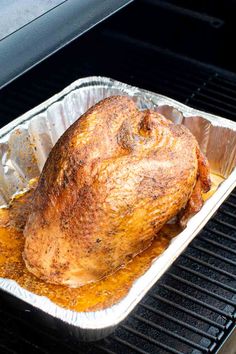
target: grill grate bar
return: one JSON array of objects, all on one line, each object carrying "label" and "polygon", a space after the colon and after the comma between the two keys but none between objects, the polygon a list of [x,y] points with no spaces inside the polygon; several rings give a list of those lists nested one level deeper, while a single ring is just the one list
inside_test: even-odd
[{"label": "grill grate bar", "polygon": [[[160,71],[161,75],[156,69],[156,73],[164,86],[169,90],[167,91],[172,91],[173,93],[173,95],[175,95],[177,90],[181,90],[184,94],[185,92],[185,97],[195,88],[198,86],[192,87],[192,84],[190,88],[185,84],[177,81],[176,82],[174,81],[171,82],[171,86],[170,88],[170,83],[165,74],[164,75],[162,70],[162,72]],[[144,86],[148,86],[149,83],[150,85],[150,79],[154,73],[155,72],[150,73],[150,74],[146,72],[145,80],[142,81],[148,84]],[[130,71],[129,66],[128,68],[126,64],[125,66],[122,67],[123,73],[129,73]]]},{"label": "grill grate bar", "polygon": [[[199,78],[195,77],[195,82],[194,82],[190,80],[189,81],[189,77],[180,76],[178,71],[177,70],[173,70],[173,74],[175,75],[175,79],[177,79],[179,81],[192,87],[196,86],[196,82],[198,81],[198,82],[199,87],[206,78],[207,80],[207,76]],[[166,74],[163,70],[163,68],[159,67],[160,71],[160,74],[165,75],[166,78]]]},{"label": "grill grate bar", "polygon": [[203,252],[210,255],[227,263],[231,265],[235,266],[235,262],[214,252],[207,250],[204,248],[200,246],[198,246],[194,244],[195,245],[190,245],[190,247],[194,248]]},{"label": "grill grate bar", "polygon": [[[172,96],[176,96],[177,91],[179,95],[180,94],[179,89],[183,94],[184,92],[184,99],[191,94],[192,91],[196,91],[199,85],[200,87],[203,81],[204,83],[204,79],[198,79],[201,81],[197,84],[192,82],[194,81],[187,81],[181,77],[180,80],[175,80],[177,81],[170,80],[170,74],[167,76],[165,72],[164,68],[158,66],[158,68],[156,67],[152,70],[152,74],[150,74],[146,72],[145,74],[145,78],[143,78],[142,83],[143,88],[144,86],[148,87],[150,85],[151,79],[155,74],[158,76],[159,80],[162,84],[162,89],[169,91],[167,92],[172,92]],[[125,66],[124,64],[121,68],[124,74],[125,73],[130,74],[130,70],[128,65],[127,67],[127,61]],[[142,70],[143,70],[143,66],[141,63],[138,70],[136,68],[137,76],[141,69]],[[131,64],[132,66],[133,64],[133,60]],[[175,76],[176,78],[176,74],[172,74]],[[154,89],[155,87],[152,86]]]},{"label": "grill grate bar", "polygon": [[[191,91],[195,91],[197,89],[198,85],[194,84],[196,83],[189,82],[181,77],[182,78],[179,78],[178,82],[173,82],[172,80],[173,86],[173,87],[178,89],[179,88],[184,90],[187,94]],[[158,79],[161,80],[168,85],[169,85],[169,79],[168,81],[166,75],[160,67],[158,71],[157,70]],[[200,79],[199,84],[200,87],[203,81],[204,80]]]},{"label": "grill grate bar", "polygon": [[9,336],[13,336],[21,341],[27,345],[29,345],[36,350],[41,353],[48,354],[49,352],[41,347],[40,347],[19,334],[12,331],[7,327],[6,326],[1,328],[1,331],[3,331],[9,335]]},{"label": "grill grate bar", "polygon": [[236,215],[228,211],[221,209],[220,208],[220,213],[224,214],[225,215],[229,216],[236,219]]},{"label": "grill grate bar", "polygon": [[224,113],[225,114],[232,116],[236,116],[236,112],[228,109],[223,108],[222,106],[218,106],[215,104],[204,101],[196,97],[196,95],[193,95],[195,96],[191,98],[191,101],[193,101],[197,103],[198,104],[204,105],[206,111],[207,111],[208,107],[214,110],[213,112],[217,111],[216,110]]},{"label": "grill grate bar", "polygon": [[234,301],[227,299],[218,294],[209,291],[209,290],[202,287],[193,283],[192,282],[182,278],[174,274],[169,272],[168,275],[169,276],[177,280],[182,283],[190,286],[202,292],[207,294],[208,295],[216,298],[221,301],[229,304],[233,306],[235,306],[236,304]]},{"label": "grill grate bar", "polygon": [[[218,88],[218,91],[219,89],[222,93],[222,90],[230,93],[233,95],[235,95],[235,90],[232,89],[228,87],[224,86],[223,87],[220,83],[216,82],[214,79],[210,82],[210,86],[213,86]],[[218,92],[219,94],[219,91]]]},{"label": "grill grate bar", "polygon": [[[169,76],[170,78],[173,74],[175,77],[176,81],[171,80],[173,84],[177,87],[179,86],[184,88],[186,91],[187,87],[185,86],[187,86],[192,89],[197,88],[198,85],[201,85],[204,80],[207,79],[207,75],[201,78],[197,77],[198,83],[194,82],[191,80],[184,78],[182,75],[180,76],[178,71],[172,69],[172,74],[170,71]],[[146,73],[146,77],[157,74],[158,78],[158,79],[163,80],[168,83],[170,80],[167,76],[164,70],[164,66],[159,65],[155,67],[152,71],[152,73]],[[126,71],[130,69],[127,66],[128,62],[126,62],[122,69],[126,70]],[[138,63],[139,67],[137,70],[143,70],[144,66],[143,64]],[[130,64],[131,66],[134,62],[130,60]]]},{"label": "grill grate bar", "polygon": [[203,237],[202,235],[198,237],[199,240],[200,238],[200,240],[208,243],[215,246],[220,247],[220,248],[225,250],[235,255],[236,255],[236,251],[235,250],[216,241],[208,239],[204,236]]},{"label": "grill grate bar", "polygon": [[[56,342],[60,345],[61,344],[61,340],[56,337],[52,334],[51,335],[48,331],[46,332],[40,329],[40,327],[37,327],[37,333],[44,336],[45,338],[46,336],[49,341],[53,341]],[[66,349],[71,351],[69,352],[73,353],[71,352],[76,352],[77,354],[77,349],[72,348],[71,345],[66,344],[68,343],[63,342],[63,345],[66,346]],[[12,317],[10,318],[14,321],[19,321],[19,317],[13,313],[7,313],[8,317]],[[29,324],[21,318],[20,323],[22,326],[27,325]],[[14,333],[8,330],[9,334],[12,335]],[[44,353],[48,353],[45,349],[44,352]],[[1,317],[1,311],[0,313],[0,319]],[[6,330],[6,328],[3,329]],[[36,344],[35,347],[37,347]],[[30,343],[29,341],[28,343]],[[23,339],[24,341],[24,338]]]},{"label": "grill grate bar", "polygon": [[236,193],[234,192],[232,192],[231,195],[232,196],[236,198]]},{"label": "grill grate bar", "polygon": [[97,344],[96,345],[95,347],[101,350],[105,353],[110,354],[116,354],[116,353],[105,347],[101,345]]},{"label": "grill grate bar", "polygon": [[224,204],[228,205],[234,208],[236,208],[236,204],[231,202],[227,200],[227,201],[224,202]]},{"label": "grill grate bar", "polygon": [[[236,280],[236,275],[230,273],[224,270],[214,266],[206,262],[187,254],[182,254],[181,257],[184,257],[189,259],[204,266],[208,267],[208,268],[220,273],[227,276],[232,278]],[[179,265],[175,265],[179,267],[185,267],[181,265]],[[188,269],[187,267],[186,270],[190,271],[189,267]],[[215,280],[214,280],[210,278],[211,280],[209,281],[213,281],[212,280],[215,282]],[[222,283],[220,283],[221,288],[222,287]],[[204,274],[201,274],[201,278],[203,275]],[[207,279],[208,280],[209,280],[208,276]],[[193,271],[192,268],[191,271]],[[224,285],[225,287],[225,284]]]},{"label": "grill grate bar", "polygon": [[224,326],[212,320],[197,313],[182,306],[169,300],[158,295],[154,294],[151,293],[150,296],[165,303],[174,307],[181,311],[185,312],[187,314],[191,315],[191,316],[204,322],[209,324],[222,330],[224,330]]},{"label": "grill grate bar", "polygon": [[[212,96],[210,96],[202,92],[198,91],[197,94],[197,96],[199,96],[203,98],[206,98],[207,100],[210,99],[210,101],[220,103],[218,104],[222,104],[222,100],[216,98]],[[234,111],[235,109],[235,105],[229,103],[224,101],[224,105],[230,108],[231,110],[231,107]]]},{"label": "grill grate bar", "polygon": [[231,319],[232,317],[232,315],[211,305],[204,302],[192,296],[182,292],[177,289],[176,289],[171,286],[164,284],[160,284],[160,286],[170,291],[179,295],[196,303],[204,307],[221,315]]},{"label": "grill grate bar", "polygon": [[216,90],[205,86],[204,89],[204,91],[212,93],[214,95],[218,95],[222,97],[236,102],[236,98],[232,96],[231,96],[228,94],[220,92]]},{"label": "grill grate bar", "polygon": [[221,76],[217,76],[217,81],[222,82],[220,83],[225,83],[231,86],[235,87],[236,90],[236,83],[234,81],[224,78]]},{"label": "grill grate bar", "polygon": [[231,241],[236,242],[236,238],[228,235],[221,231],[213,229],[210,229],[210,228],[206,226],[205,228],[207,231],[211,233],[211,232],[215,234],[223,237]]},{"label": "grill grate bar", "polygon": [[[196,74],[193,74],[193,72],[181,72],[181,75],[178,67],[170,66],[169,68],[168,75],[167,77],[166,70],[166,65],[164,64],[158,63],[158,65],[155,65],[152,69],[152,73],[164,76],[166,80],[167,80],[174,77],[176,82],[183,82],[189,85],[195,85],[193,86],[201,85],[201,83],[207,80],[209,76],[209,73],[196,72]],[[138,62],[140,63],[137,63],[137,71],[142,70],[143,70],[146,65],[146,64],[142,62],[142,63]],[[133,66],[134,55],[132,58],[128,58],[125,63],[126,68],[128,63],[132,66]],[[173,83],[173,78],[172,81]]]},{"label": "grill grate bar", "polygon": [[215,221],[220,224],[228,227],[229,228],[234,229],[232,230],[236,230],[236,226],[233,225],[227,222],[221,220],[216,217],[215,216],[214,221]]},{"label": "grill grate bar", "polygon": [[0,352],[6,354],[8,353],[13,354],[17,354],[20,353],[13,350],[8,347],[7,347],[4,345],[0,343],[0,350],[3,350]]},{"label": "grill grate bar", "polygon": [[207,348],[201,346],[196,343],[169,330],[161,326],[156,324],[149,320],[143,318],[137,315],[134,315],[132,316],[141,322],[142,322],[162,332],[163,333],[165,333],[170,336],[177,339],[182,342],[187,344],[194,348],[198,349],[204,352],[208,352]]},{"label": "grill grate bar", "polygon": [[146,309],[154,313],[170,320],[182,326],[187,328],[193,332],[201,335],[204,337],[214,340],[218,338],[201,330],[193,326],[178,319],[166,313],[156,309],[149,305],[143,304],[141,303],[140,305]]},{"label": "grill grate bar", "polygon": [[113,335],[112,338],[118,342],[132,349],[138,353],[143,354],[148,354],[147,352],[142,350],[138,348],[134,345],[118,337]]},{"label": "grill grate bar", "polygon": [[159,347],[168,351],[171,353],[176,354],[182,354],[182,353],[170,347],[169,346],[162,343],[134,329],[129,327],[126,325],[121,325],[121,327],[130,332],[154,344]]}]

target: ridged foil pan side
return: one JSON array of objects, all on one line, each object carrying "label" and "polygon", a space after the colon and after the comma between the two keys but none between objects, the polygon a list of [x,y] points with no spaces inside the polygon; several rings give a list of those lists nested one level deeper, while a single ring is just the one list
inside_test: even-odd
[{"label": "ridged foil pan side", "polygon": [[0,206],[5,207],[14,195],[27,188],[30,179],[38,176],[52,147],[65,130],[92,105],[104,98],[113,95],[128,95],[132,97],[141,109],[152,108],[171,118],[176,123],[181,123],[187,126],[197,138],[202,150],[207,156],[213,172],[222,175],[226,178],[217,191],[204,205],[201,211],[190,220],[186,229],[173,239],[165,252],[156,259],[146,273],[135,281],[127,295],[117,304],[104,310],[94,312],[80,313],[64,309],[58,306],[45,297],[36,295],[22,288],[14,281],[0,278],[0,288],[50,315],[55,319],[62,320],[69,333],[73,332],[82,339],[89,340],[94,340],[109,334],[128,314],[156,281],[173,262],[205,224],[230,192],[236,186],[236,123],[217,116],[202,112],[184,105],[169,98],[144,90],[133,87],[108,78],[98,77],[90,77],[77,80],[60,93],[56,95],[12,122],[0,130]]}]

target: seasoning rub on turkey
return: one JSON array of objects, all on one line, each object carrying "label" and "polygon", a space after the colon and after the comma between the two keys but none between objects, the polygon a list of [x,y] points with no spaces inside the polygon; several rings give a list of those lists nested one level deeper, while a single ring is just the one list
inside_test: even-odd
[{"label": "seasoning rub on turkey", "polygon": [[187,128],[182,125],[175,125],[158,113],[150,110],[140,111],[130,97],[114,96],[100,102],[91,108],[64,133],[52,150],[46,162],[35,191],[32,207],[24,232],[25,237],[24,260],[29,271],[47,282],[77,287],[96,281],[113,272],[147,247],[165,223],[178,214],[183,225],[191,215],[202,207],[201,192],[210,189],[209,169],[207,161],[200,151],[197,141]]}]

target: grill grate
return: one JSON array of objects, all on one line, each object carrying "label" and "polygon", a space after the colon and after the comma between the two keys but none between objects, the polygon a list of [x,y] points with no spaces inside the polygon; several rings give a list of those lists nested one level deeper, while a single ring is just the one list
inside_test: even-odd
[{"label": "grill grate", "polygon": [[[108,338],[93,344],[78,343],[75,339],[65,338],[53,329],[46,330],[38,325],[28,325],[25,314],[12,308],[8,302],[0,305],[0,353],[19,353],[23,352],[38,353],[103,353],[114,354],[137,353],[179,353],[215,353],[234,326],[236,302],[236,254],[235,250],[236,238],[236,192],[234,192],[220,208],[218,212],[167,272],[154,286],[123,324]],[[77,78],[89,75],[104,75],[167,95],[195,107],[231,118],[236,120],[236,76],[182,58],[154,46],[101,28],[99,32],[91,32],[51,58],[0,92],[0,114],[2,125],[49,97]],[[123,60],[120,55],[121,48],[125,55]],[[79,59],[75,54],[80,51]],[[93,54],[95,50],[97,54],[96,59]],[[110,60],[103,60],[107,56]]]}]

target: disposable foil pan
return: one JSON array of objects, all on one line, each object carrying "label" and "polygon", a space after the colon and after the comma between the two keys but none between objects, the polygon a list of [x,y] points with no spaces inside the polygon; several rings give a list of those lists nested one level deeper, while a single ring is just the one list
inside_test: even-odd
[{"label": "disposable foil pan", "polygon": [[140,278],[135,281],[127,294],[121,301],[109,308],[100,311],[90,312],[76,312],[62,308],[45,297],[36,295],[22,288],[14,281],[7,279],[0,278],[0,289],[33,306],[35,310],[42,310],[41,314],[47,321],[52,321],[58,326],[84,340],[96,340],[109,334],[131,311],[144,296],[151,287],[181,253],[205,224],[236,185],[236,123],[217,116],[196,110],[169,98],[104,77],[89,77],[75,81],[61,92],[23,115],[0,130],[0,206],[6,206],[14,195],[27,188],[29,180],[38,176],[51,149],[62,133],[80,116],[92,105],[104,98],[113,95],[128,95],[132,97],[141,109],[152,108],[166,114],[176,123],[181,123],[187,126],[196,137],[203,152],[207,155],[212,171],[226,178],[215,193],[210,199],[206,201],[200,212],[191,218],[186,228],[171,241],[167,249],[158,257],[154,260],[151,266]]}]

